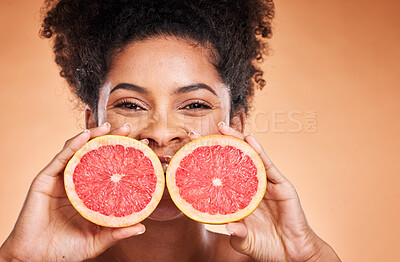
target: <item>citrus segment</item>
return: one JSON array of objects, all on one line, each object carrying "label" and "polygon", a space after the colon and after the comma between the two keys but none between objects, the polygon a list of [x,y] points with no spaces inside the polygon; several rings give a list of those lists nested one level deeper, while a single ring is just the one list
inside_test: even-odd
[{"label": "citrus segment", "polygon": [[248,215],[256,208],[265,194],[266,184],[266,175],[264,166],[258,154],[244,141],[230,136],[212,135],[197,139],[181,148],[171,161],[168,167],[166,180],[168,189],[172,199],[181,211],[193,219],[201,222],[214,224],[225,223],[239,220]]},{"label": "citrus segment", "polygon": [[82,216],[97,224],[112,227],[118,227],[131,225],[139,222],[148,216],[156,207],[162,197],[164,186],[164,174],[159,159],[151,149],[138,141],[128,137],[108,135],[93,139],[81,148],[70,160],[65,170],[64,180],[67,194],[72,204]]}]

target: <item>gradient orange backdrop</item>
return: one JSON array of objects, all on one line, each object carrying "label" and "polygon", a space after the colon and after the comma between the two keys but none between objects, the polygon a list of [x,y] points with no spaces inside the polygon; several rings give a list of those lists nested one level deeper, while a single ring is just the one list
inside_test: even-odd
[{"label": "gradient orange backdrop", "polygon": [[[313,229],[325,240],[332,245],[343,261],[397,261],[400,257],[400,228],[398,224],[400,220],[400,83],[400,2],[396,0],[373,1],[369,0],[295,0],[290,1],[276,0],[275,34],[272,42],[273,52],[263,65],[268,84],[263,91],[257,93],[253,117],[248,120],[247,128],[261,141],[273,161],[297,188],[306,214]],[[63,147],[64,141],[84,128],[83,115],[72,99],[67,86],[58,74],[48,42],[38,37],[41,0],[0,0],[0,117],[1,123],[0,170],[0,242],[3,242],[13,227],[32,179],[51,159]]]}]

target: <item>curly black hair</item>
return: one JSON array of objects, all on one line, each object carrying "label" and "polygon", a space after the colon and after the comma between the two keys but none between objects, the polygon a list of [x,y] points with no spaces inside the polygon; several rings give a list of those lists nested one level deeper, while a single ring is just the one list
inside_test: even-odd
[{"label": "curly black hair", "polygon": [[271,23],[274,16],[274,7],[273,0],[57,0],[46,0],[43,10],[43,21],[40,36],[52,39],[56,62],[61,68],[60,75],[66,79],[72,90],[78,97],[82,101],[90,106],[96,115],[99,91],[108,71],[113,54],[132,41],[146,39],[150,37],[163,35],[181,37],[192,40],[211,48],[214,59],[213,63],[219,73],[222,80],[229,88],[231,97],[231,114],[236,114],[240,108],[247,114],[253,97],[255,87],[262,88],[265,84],[263,73],[255,63],[262,61],[264,56],[268,53],[268,45],[266,40],[272,36]]}]

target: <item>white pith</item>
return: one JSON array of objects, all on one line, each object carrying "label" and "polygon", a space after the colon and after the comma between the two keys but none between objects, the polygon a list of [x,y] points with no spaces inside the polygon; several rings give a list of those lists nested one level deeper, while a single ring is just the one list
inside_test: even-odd
[{"label": "white pith", "polygon": [[[64,182],[67,195],[74,208],[85,218],[99,225],[109,227],[122,227],[135,224],[143,220],[151,214],[157,206],[162,197],[165,184],[164,172],[158,157],[148,146],[134,139],[128,137],[111,135],[107,135],[92,139],[76,152],[67,165],[64,172]],[[81,158],[88,152],[106,145],[122,145],[125,147],[133,147],[142,151],[145,156],[149,157],[153,164],[155,173],[157,177],[157,184],[151,200],[145,208],[139,212],[123,217],[107,216],[92,210],[86,207],[75,191],[75,186],[73,180],[73,175],[75,167],[79,164]],[[114,174],[111,178],[111,180],[117,183],[123,174]]]},{"label": "white pith", "polygon": [[221,179],[217,178],[213,178],[212,180],[213,186],[218,187],[218,186],[222,186],[222,182]]},{"label": "white pith", "polygon": [[[266,173],[264,165],[260,157],[254,149],[244,141],[234,137],[219,135],[209,135],[211,136],[202,137],[187,144],[178,151],[172,159],[168,167],[166,177],[167,188],[168,188],[171,198],[179,209],[189,217],[197,221],[210,224],[222,224],[234,221],[237,221],[247,216],[253,212],[264,197],[267,181]],[[255,194],[247,207],[230,214],[217,214],[213,215],[208,213],[202,212],[196,209],[182,198],[179,193],[179,187],[176,185],[175,174],[182,159],[197,148],[204,146],[212,146],[217,145],[225,146],[230,145],[241,150],[252,159],[257,170],[258,186],[256,194]],[[218,186],[221,181],[215,180],[212,181],[214,186]]]},{"label": "white pith", "polygon": [[113,174],[111,177],[111,181],[115,182],[113,183],[118,183],[124,175],[125,174],[121,174],[115,173],[117,174]]}]

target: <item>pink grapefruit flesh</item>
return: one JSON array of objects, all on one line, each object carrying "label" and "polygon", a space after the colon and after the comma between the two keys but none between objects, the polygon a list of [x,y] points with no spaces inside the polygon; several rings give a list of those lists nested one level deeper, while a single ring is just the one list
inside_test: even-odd
[{"label": "pink grapefruit flesh", "polygon": [[212,224],[222,224],[240,220],[253,212],[261,201],[265,194],[267,179],[264,164],[252,147],[244,141],[234,137],[219,135],[210,135],[195,140],[182,147],[172,159],[167,169],[166,182],[171,198],[179,209],[190,218],[200,222]]},{"label": "pink grapefruit flesh", "polygon": [[82,216],[96,224],[109,227],[122,227],[135,224],[143,220],[151,214],[158,204],[162,197],[165,183],[164,172],[158,157],[148,146],[134,139],[122,136],[108,135],[92,139],[76,152],[65,168],[64,177],[65,188],[69,199],[73,206]]}]

